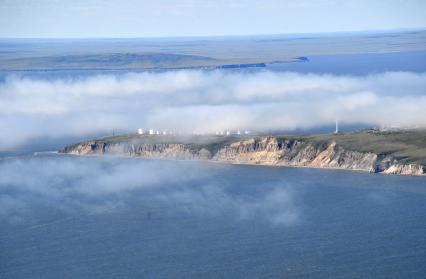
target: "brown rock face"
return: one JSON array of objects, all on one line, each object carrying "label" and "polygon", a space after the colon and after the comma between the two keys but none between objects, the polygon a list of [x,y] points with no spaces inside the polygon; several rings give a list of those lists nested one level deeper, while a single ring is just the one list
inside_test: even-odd
[{"label": "brown rock face", "polygon": [[320,168],[332,168],[361,170],[374,172],[377,159],[377,155],[370,153],[363,153],[351,151],[346,151],[342,148],[337,146],[335,142],[331,142],[328,146],[322,146],[318,147],[299,141],[284,141],[280,143],[273,137],[264,137],[257,141],[253,139],[234,143],[221,149],[214,155],[213,160],[232,163],[289,166],[302,166]]},{"label": "brown rock face", "polygon": [[251,164],[274,165],[278,164],[283,153],[282,148],[278,144],[277,139],[270,137],[266,137],[259,140],[252,139],[236,142],[222,148],[215,154],[212,160],[232,163],[245,164]]},{"label": "brown rock face", "polygon": [[98,154],[102,154],[103,152],[103,144],[100,144],[93,141],[82,143],[73,146],[67,147],[60,151],[61,152],[76,155],[83,155]]},{"label": "brown rock face", "polygon": [[107,154],[125,156],[135,156],[147,158],[163,158],[193,160],[209,160],[237,164],[250,164],[276,166],[283,166],[327,168],[380,172],[386,174],[413,175],[424,175],[423,166],[412,164],[400,164],[388,157],[379,159],[378,154],[345,150],[334,141],[315,145],[307,141],[279,139],[272,136],[238,140],[225,144],[213,151],[201,146],[195,147],[190,144],[176,143],[142,143],[120,142],[103,142],[91,141],[64,148],[59,152],[78,155]]},{"label": "brown rock face", "polygon": [[335,142],[331,142],[328,146],[326,150],[323,151],[308,165],[312,167],[335,168],[348,169],[369,171],[370,172],[374,172],[376,168],[375,167],[377,160],[377,155],[370,153],[364,153],[353,151],[346,151],[342,148],[337,146]]},{"label": "brown rock face", "polygon": [[197,159],[208,159],[212,156],[209,151],[205,149],[195,150],[190,149],[187,145],[183,144],[166,143],[152,144],[135,144],[123,142],[113,143],[109,143],[95,142],[91,141],[64,148],[64,149],[59,152],[76,155],[94,155],[99,154],[123,156],[136,156],[150,158],[163,158],[196,160]]},{"label": "brown rock face", "polygon": [[383,171],[384,174],[388,174],[407,175],[422,175],[424,174],[423,167],[418,165],[410,164],[406,165],[400,164],[394,164],[396,165],[392,165]]}]

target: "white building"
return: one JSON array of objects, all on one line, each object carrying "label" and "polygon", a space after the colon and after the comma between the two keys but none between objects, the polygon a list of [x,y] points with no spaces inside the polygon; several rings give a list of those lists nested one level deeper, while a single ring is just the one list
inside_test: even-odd
[{"label": "white building", "polygon": [[138,134],[140,135],[144,134],[144,130],[140,128],[138,130]]},{"label": "white building", "polygon": [[149,135],[154,135],[154,130],[152,129],[149,130]]}]

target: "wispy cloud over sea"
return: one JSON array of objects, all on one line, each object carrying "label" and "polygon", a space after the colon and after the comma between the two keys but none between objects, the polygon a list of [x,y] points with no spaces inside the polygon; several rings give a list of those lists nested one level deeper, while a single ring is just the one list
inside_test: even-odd
[{"label": "wispy cloud over sea", "polygon": [[152,212],[155,217],[163,217],[180,215],[207,218],[226,216],[236,221],[245,221],[257,218],[275,226],[292,226],[299,222],[301,212],[296,198],[297,196],[286,182],[274,182],[256,195],[248,194],[246,189],[236,187],[232,175],[221,180],[216,179],[217,175],[232,171],[224,166],[205,165],[198,163],[180,163],[161,161],[149,161],[137,159],[103,158],[89,158],[57,156],[43,156],[24,159],[14,159],[0,160],[0,220],[10,222],[20,222],[31,223],[32,213],[37,215],[40,210],[57,211],[73,215],[86,215],[107,214],[131,208],[140,213],[140,218],[145,218],[147,212]]}]

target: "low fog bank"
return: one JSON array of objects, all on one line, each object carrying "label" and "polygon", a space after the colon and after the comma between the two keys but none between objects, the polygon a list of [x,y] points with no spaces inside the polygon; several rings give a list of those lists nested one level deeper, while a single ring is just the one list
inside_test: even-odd
[{"label": "low fog bank", "polygon": [[404,127],[426,126],[426,73],[398,72],[388,72],[364,76],[345,76],[262,71],[253,73],[245,72],[183,70],[157,73],[132,73],[121,75],[101,75],[82,78],[58,78],[46,80],[28,77],[8,76],[0,86],[0,151],[9,150],[29,143],[32,139],[40,137],[65,137],[110,132],[114,129],[132,132],[139,128],[188,132],[213,132],[226,129],[259,131],[307,129],[331,125],[336,119],[347,125],[356,124],[374,126],[382,125]]},{"label": "low fog bank", "polygon": [[43,156],[23,159],[0,159],[0,220],[15,223],[29,223],[37,219],[40,210],[59,211],[72,216],[99,214],[108,214],[131,208],[133,210],[139,209],[140,218],[147,218],[148,211],[153,218],[179,215],[206,218],[224,216],[240,221],[258,218],[272,225],[294,225],[299,222],[300,211],[295,194],[290,186],[283,182],[276,182],[272,185],[265,186],[262,190],[254,195],[237,188],[232,176],[217,179],[225,171],[225,166],[204,165],[200,163],[180,163],[161,161],[148,161],[137,159],[125,159],[104,157],[100,158],[86,158],[62,156]]}]

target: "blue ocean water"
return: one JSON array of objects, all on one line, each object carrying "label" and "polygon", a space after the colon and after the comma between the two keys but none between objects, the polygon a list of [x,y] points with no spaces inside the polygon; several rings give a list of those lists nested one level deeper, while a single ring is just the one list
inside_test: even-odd
[{"label": "blue ocean water", "polygon": [[[231,68],[222,70],[235,72],[238,71],[247,72],[270,71],[276,71],[281,72],[286,71],[304,73],[329,74],[342,75],[362,75],[375,74],[390,71],[426,72],[426,52],[422,51],[414,51],[410,52],[372,53],[344,54],[316,55],[306,57],[308,62],[299,62],[277,63],[269,64],[265,67],[241,68],[242,69]],[[171,69],[162,69],[150,70],[142,69],[120,70],[81,70],[72,69],[68,70],[32,70],[10,71],[0,71],[0,82],[4,82],[7,77],[14,76],[49,80],[50,79],[66,78],[70,79],[81,78],[102,74],[109,75],[120,75],[128,73],[143,72],[157,72],[168,71]],[[218,69],[209,69],[209,71]],[[197,68],[192,69],[197,70]]]},{"label": "blue ocean water", "polygon": [[43,155],[0,160],[0,278],[339,278],[423,278],[426,273],[426,178],[420,177],[386,176],[355,172],[313,169],[231,165],[183,161],[163,161],[121,158]]},{"label": "blue ocean water", "polygon": [[350,54],[328,55],[316,55],[308,57],[309,62],[285,63],[270,64],[267,68],[272,71],[287,71],[305,73],[327,74],[346,75],[361,75],[376,74],[384,72],[397,71],[422,72],[426,72],[426,52],[422,51],[416,52],[404,52],[382,53],[368,53]]}]

